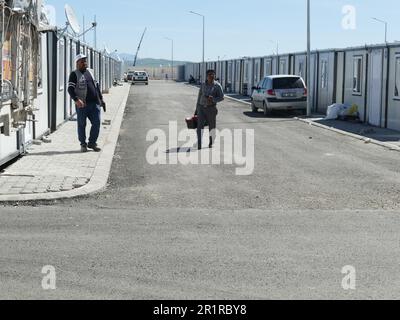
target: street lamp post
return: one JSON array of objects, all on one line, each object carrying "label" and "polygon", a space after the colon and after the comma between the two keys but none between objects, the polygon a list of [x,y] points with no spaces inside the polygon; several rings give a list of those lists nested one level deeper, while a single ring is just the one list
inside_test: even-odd
[{"label": "street lamp post", "polygon": [[172,80],[174,80],[174,40],[170,38],[166,37],[164,38],[170,41],[171,41],[172,45],[172,54],[171,58],[172,57],[171,61],[172,63],[171,62],[172,69],[171,67],[172,73],[171,71],[172,76]]},{"label": "street lamp post", "polygon": [[385,24],[385,43],[387,43],[387,34],[388,26],[388,22],[387,22],[383,20],[372,17],[372,19],[381,23]]},{"label": "street lamp post", "polygon": [[311,117],[311,111],[312,113],[311,106],[311,94],[310,90],[311,78],[311,29],[310,24],[311,26],[310,4],[310,0],[307,0],[307,117]]},{"label": "street lamp post", "polygon": [[203,70],[203,75],[205,75],[205,16],[196,12],[192,11],[189,12],[192,14],[194,14],[202,17],[203,21],[203,52],[202,56]]}]

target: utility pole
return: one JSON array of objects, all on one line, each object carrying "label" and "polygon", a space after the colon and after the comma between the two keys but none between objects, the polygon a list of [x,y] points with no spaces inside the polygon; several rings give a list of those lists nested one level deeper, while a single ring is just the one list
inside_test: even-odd
[{"label": "utility pole", "polygon": [[190,13],[197,15],[202,17],[203,23],[203,51],[202,56],[203,72],[202,72],[205,77],[206,70],[205,69],[205,16],[196,12],[190,11]]},{"label": "utility pole", "polygon": [[[83,31],[85,31],[86,30],[85,25],[85,17],[83,14]],[[83,33],[83,37],[82,40],[83,38],[83,43],[85,43],[85,33]]]},{"label": "utility pole", "polygon": [[385,26],[385,45],[387,42],[387,36],[388,26],[388,22],[377,18],[372,17],[372,19],[379,22],[384,24]]},{"label": "utility pole", "polygon": [[97,49],[97,27],[96,14],[94,17],[95,28],[94,29],[94,49],[98,50]]}]

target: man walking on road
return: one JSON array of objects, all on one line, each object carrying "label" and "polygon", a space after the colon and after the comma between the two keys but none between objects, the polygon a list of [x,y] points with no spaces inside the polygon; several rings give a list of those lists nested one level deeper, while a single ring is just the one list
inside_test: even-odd
[{"label": "man walking on road", "polygon": [[224,93],[222,87],[215,79],[215,75],[216,75],[214,70],[207,70],[207,78],[206,82],[202,84],[200,90],[197,102],[196,114],[198,115],[198,126],[197,130],[198,142],[198,150],[202,149],[202,137],[204,129],[205,123],[208,122],[210,133],[210,137],[209,146],[211,149],[215,140],[216,123],[216,119],[218,114],[217,103],[224,101]]},{"label": "man walking on road", "polygon": [[[82,152],[87,152],[89,148],[96,152],[100,152],[101,150],[97,145],[97,141],[100,131],[101,106],[105,109],[105,104],[100,90],[99,85],[90,69],[88,69],[87,57],[82,54],[78,54],[75,59],[77,69],[70,74],[68,88],[68,93],[75,102],[77,115],[78,129],[78,135]],[[89,119],[92,125],[88,145],[86,141],[86,127],[87,119]]]}]

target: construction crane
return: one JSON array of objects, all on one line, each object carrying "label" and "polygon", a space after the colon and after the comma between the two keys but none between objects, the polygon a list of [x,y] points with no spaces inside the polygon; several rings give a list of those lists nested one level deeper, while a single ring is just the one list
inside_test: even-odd
[{"label": "construction crane", "polygon": [[139,45],[137,49],[133,66],[134,68],[136,65],[137,59],[141,46],[142,43],[146,32],[147,30],[147,29],[146,27],[142,35],[141,39],[139,43]]}]

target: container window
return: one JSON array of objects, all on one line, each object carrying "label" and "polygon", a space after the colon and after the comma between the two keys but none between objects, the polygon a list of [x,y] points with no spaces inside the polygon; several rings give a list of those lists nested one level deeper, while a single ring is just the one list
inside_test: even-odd
[{"label": "container window", "polygon": [[362,93],[362,76],[363,76],[362,72],[363,62],[363,58],[360,56],[356,56],[358,57],[354,57],[353,64],[353,94],[357,95],[361,95]]},{"label": "container window", "polygon": [[395,91],[394,95],[396,98],[400,98],[400,56],[398,56],[397,58],[396,56],[395,69]]}]

